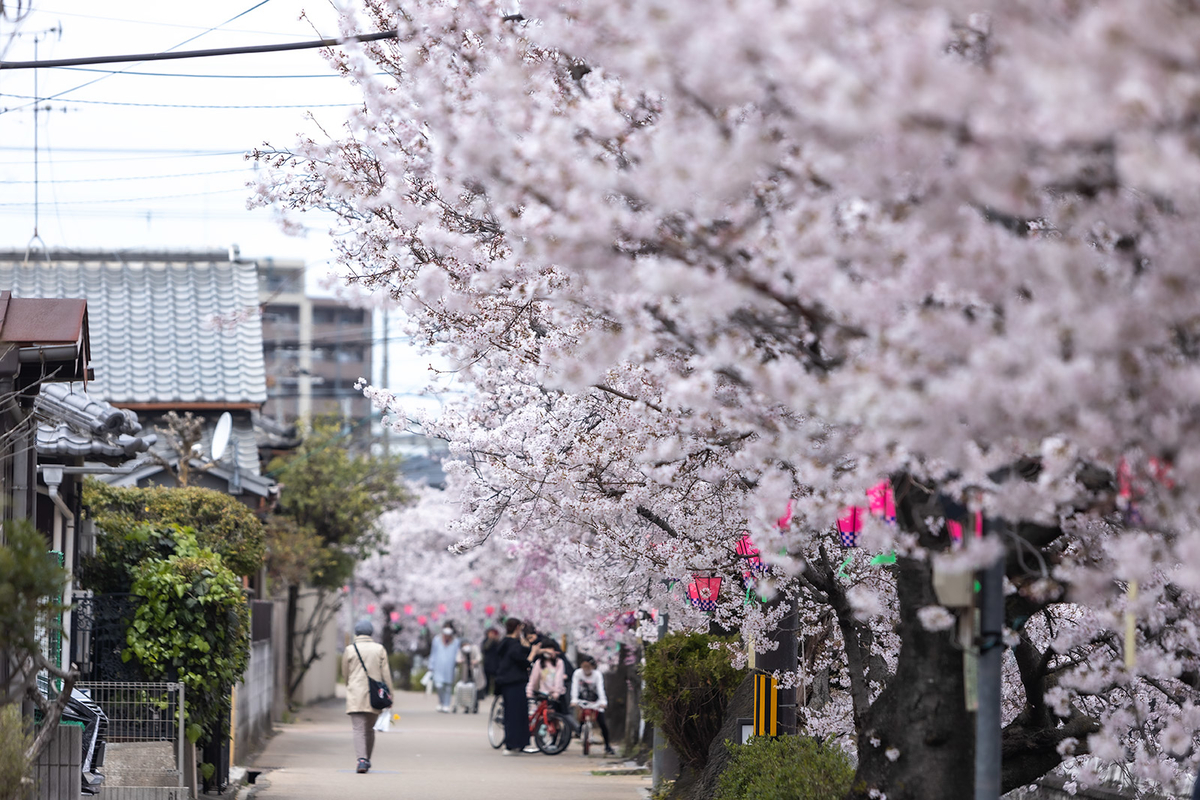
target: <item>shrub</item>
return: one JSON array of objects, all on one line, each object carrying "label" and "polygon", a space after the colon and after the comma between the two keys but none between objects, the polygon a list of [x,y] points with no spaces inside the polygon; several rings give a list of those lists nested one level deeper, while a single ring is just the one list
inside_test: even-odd
[{"label": "shrub", "polygon": [[774,739],[755,737],[746,745],[726,744],[731,756],[729,764],[719,777],[715,800],[841,800],[850,790],[855,770],[846,754],[834,747],[825,745],[810,737],[785,736]]},{"label": "shrub", "polygon": [[30,765],[26,758],[26,753],[32,742],[32,735],[27,729],[19,706],[15,704],[0,706],[0,800],[24,800],[29,794],[29,785],[25,782],[28,777]]},{"label": "shrub", "polygon": [[[208,548],[220,555],[226,566],[238,576],[254,574],[263,564],[265,552],[263,524],[247,506],[227,494],[198,487],[173,488],[155,487],[112,487],[95,480],[90,480],[85,483],[84,504],[99,528],[114,539],[123,539],[126,533],[140,524],[178,525],[194,528],[200,546]],[[96,586],[100,591],[127,591],[127,589]]]},{"label": "shrub", "polygon": [[175,528],[172,537],[176,543],[175,552],[166,558],[151,558],[133,567],[132,591],[142,599],[126,633],[127,649],[121,654],[124,660],[136,659],[150,680],[180,680],[187,688],[188,721],[187,732],[189,740],[209,742],[220,733],[219,727],[229,707],[231,686],[242,677],[249,660],[249,614],[240,579],[209,549],[200,547],[190,529]]},{"label": "shrub", "polygon": [[742,678],[742,673],[731,666],[725,649],[710,649],[710,643],[727,642],[728,638],[700,634],[674,633],[647,647],[643,675],[645,683],[643,698],[646,719],[663,731],[683,762],[698,773],[705,766],[712,741],[719,733],[729,700]]}]

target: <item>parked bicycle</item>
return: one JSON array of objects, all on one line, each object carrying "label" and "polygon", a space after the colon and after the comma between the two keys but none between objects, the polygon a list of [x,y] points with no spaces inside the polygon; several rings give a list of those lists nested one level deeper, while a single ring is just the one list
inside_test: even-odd
[{"label": "parked bicycle", "polygon": [[[533,741],[541,752],[548,755],[556,755],[562,752],[568,747],[572,734],[571,726],[566,716],[553,709],[548,695],[541,693],[535,693],[534,699],[536,703],[529,716],[529,728]],[[493,702],[488,724],[488,739],[492,747],[498,749],[504,746],[504,704],[501,696],[496,696]]]}]

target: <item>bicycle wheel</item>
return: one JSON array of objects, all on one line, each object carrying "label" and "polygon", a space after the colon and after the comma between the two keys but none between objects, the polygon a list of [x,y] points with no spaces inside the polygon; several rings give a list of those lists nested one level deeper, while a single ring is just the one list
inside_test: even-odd
[{"label": "bicycle wheel", "polygon": [[489,717],[488,728],[488,739],[491,746],[496,749],[501,748],[505,742],[504,713],[504,706],[502,696],[496,695],[494,699]]},{"label": "bicycle wheel", "polygon": [[583,756],[588,756],[590,752],[592,723],[589,717],[582,725],[580,733],[580,738]]},{"label": "bicycle wheel", "polygon": [[555,712],[549,712],[545,720],[541,721],[535,728],[534,739],[539,750],[548,755],[556,755],[564,751],[569,744],[571,736],[571,729],[566,719],[562,714]]}]

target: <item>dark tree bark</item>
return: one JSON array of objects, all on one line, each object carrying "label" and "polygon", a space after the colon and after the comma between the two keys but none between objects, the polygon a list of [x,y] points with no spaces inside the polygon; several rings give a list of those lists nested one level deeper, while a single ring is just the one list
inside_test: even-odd
[{"label": "dark tree bark", "polygon": [[[955,647],[948,631],[928,632],[916,618],[916,609],[935,603],[929,563],[900,557],[894,566],[901,619],[898,629],[901,644],[896,673],[864,715],[858,745],[859,766],[850,798],[866,800],[873,788],[885,793],[889,800],[962,800],[973,795],[974,718],[964,706],[963,652]],[[887,754],[893,748],[898,754],[893,761]]]}]

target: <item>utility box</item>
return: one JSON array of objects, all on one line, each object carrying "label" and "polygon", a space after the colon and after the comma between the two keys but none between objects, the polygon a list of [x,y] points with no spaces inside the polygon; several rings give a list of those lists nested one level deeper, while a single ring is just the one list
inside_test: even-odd
[{"label": "utility box", "polygon": [[935,559],[933,567],[933,585],[936,597],[940,604],[949,608],[968,608],[974,606],[974,573],[969,570],[949,569],[939,566]]}]

